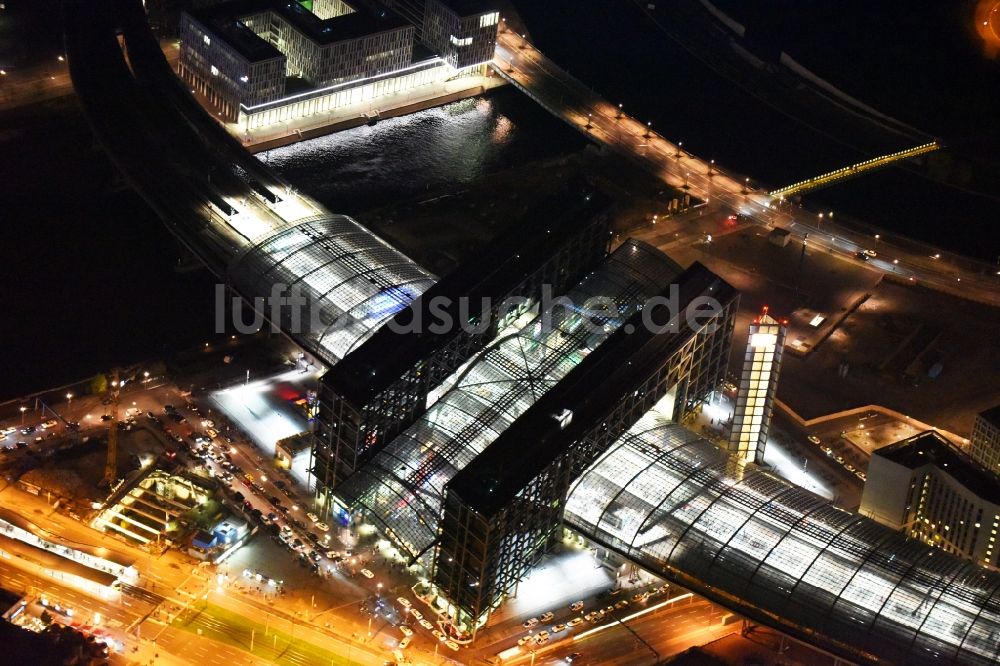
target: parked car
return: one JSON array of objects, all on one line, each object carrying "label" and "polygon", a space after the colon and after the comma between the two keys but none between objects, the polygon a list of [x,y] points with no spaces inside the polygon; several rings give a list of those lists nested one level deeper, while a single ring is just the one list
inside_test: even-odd
[{"label": "parked car", "polygon": [[405,625],[400,625],[399,628],[400,632],[407,637],[412,637],[413,633],[412,629]]},{"label": "parked car", "polygon": [[360,570],[360,573],[367,578],[370,579],[374,578],[374,573],[369,570],[369,569],[364,568]]},{"label": "parked car", "polygon": [[577,601],[570,605],[570,611],[576,612],[582,610],[584,606],[584,601]]},{"label": "parked car", "polygon": [[530,629],[539,624],[539,618],[533,617],[523,622],[522,626],[527,629]]},{"label": "parked car", "polygon": [[434,626],[432,623],[425,619],[421,619],[417,621],[420,625],[420,626],[428,630],[433,630]]},{"label": "parked car", "polygon": [[807,438],[810,442],[816,445],[820,445],[821,441],[817,436],[813,435],[809,435]]},{"label": "parked car", "polygon": [[554,618],[554,612],[546,612],[541,615],[539,619],[541,623],[546,623],[550,621]]}]

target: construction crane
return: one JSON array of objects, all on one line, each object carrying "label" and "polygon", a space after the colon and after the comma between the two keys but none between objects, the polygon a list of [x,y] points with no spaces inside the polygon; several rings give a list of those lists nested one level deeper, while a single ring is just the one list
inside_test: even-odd
[{"label": "construction crane", "polygon": [[120,389],[119,372],[116,368],[112,374],[112,379],[109,391],[109,396],[111,400],[111,408],[109,426],[106,463],[102,486],[111,488],[117,478],[117,451],[118,429],[118,406]]}]

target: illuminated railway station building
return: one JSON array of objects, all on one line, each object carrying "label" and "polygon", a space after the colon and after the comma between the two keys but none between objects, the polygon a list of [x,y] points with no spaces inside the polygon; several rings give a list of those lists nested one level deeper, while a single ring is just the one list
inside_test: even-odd
[{"label": "illuminated railway station building", "polygon": [[[441,387],[454,372],[506,328],[537,306],[543,296],[560,296],[606,257],[611,237],[610,200],[575,183],[527,211],[513,227],[421,295],[327,372],[322,379],[313,468],[322,495],[338,486],[350,474],[420,416],[442,392]],[[441,326],[446,318],[452,325]]]}]

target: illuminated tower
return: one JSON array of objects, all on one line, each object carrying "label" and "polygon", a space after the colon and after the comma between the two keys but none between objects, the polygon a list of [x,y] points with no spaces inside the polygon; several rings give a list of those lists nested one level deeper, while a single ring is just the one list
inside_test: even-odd
[{"label": "illuminated tower", "polygon": [[768,430],[772,414],[774,397],[781,364],[787,320],[777,321],[769,315],[766,305],[761,314],[751,323],[732,424],[729,447],[730,451],[738,452],[745,461],[762,463]]}]

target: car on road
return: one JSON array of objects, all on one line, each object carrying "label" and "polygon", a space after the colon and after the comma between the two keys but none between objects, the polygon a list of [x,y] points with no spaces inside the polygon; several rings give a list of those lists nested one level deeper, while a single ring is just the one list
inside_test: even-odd
[{"label": "car on road", "polygon": [[632,600],[634,602],[641,602],[646,600],[648,593],[644,592],[640,592],[642,593],[637,593],[633,595]]},{"label": "car on road", "polygon": [[598,614],[595,610],[591,612],[587,613],[584,617],[585,620],[591,622],[596,621],[598,618]]},{"label": "car on road", "polygon": [[421,619],[417,621],[420,625],[420,626],[428,630],[433,630],[434,626],[432,623],[425,619]]},{"label": "car on road", "polygon": [[317,514],[310,512],[306,514],[308,519],[314,523],[319,522],[319,518]]},{"label": "car on road", "polygon": [[400,625],[399,628],[400,632],[407,637],[412,637],[413,633],[412,629],[405,625]]},{"label": "car on road", "polygon": [[398,643],[397,649],[401,650],[407,648],[411,641],[411,636],[406,636]]},{"label": "car on road", "polygon": [[330,528],[326,523],[320,522],[316,523],[315,527],[320,530],[324,532],[328,532]]},{"label": "car on road", "polygon": [[532,635],[525,635],[518,639],[518,646],[522,646],[526,643],[534,640],[534,636]]},{"label": "car on road", "polygon": [[584,602],[582,601],[577,601],[570,605],[570,610],[574,612],[582,610],[584,606]]},{"label": "car on road", "polygon": [[455,641],[451,640],[447,640],[446,642],[445,640],[445,645],[454,651],[459,651],[460,647]]},{"label": "car on road", "polygon": [[527,629],[531,629],[539,623],[539,618],[533,617],[523,622],[522,626]]},{"label": "car on road", "polygon": [[[20,433],[23,435],[29,435],[35,432],[36,428],[33,426],[25,426],[20,429]],[[102,416],[102,420],[104,420],[103,418]]]},{"label": "car on road", "polygon": [[865,481],[867,477],[865,472],[858,471],[854,473],[860,480]]},{"label": "car on road", "polygon": [[436,637],[439,641],[443,642],[447,640],[447,638],[444,633],[439,630],[434,630],[433,632],[432,630],[432,635]]},{"label": "car on road", "polygon": [[554,618],[554,612],[546,612],[541,615],[539,619],[541,623],[546,623],[550,621]]},{"label": "car on road", "polygon": [[567,655],[566,660],[567,662],[572,663],[578,662],[583,656],[580,652],[575,652]]},{"label": "car on road", "polygon": [[846,463],[845,468],[848,472],[852,472],[852,473],[856,471],[856,468],[851,464],[847,464]]},{"label": "car on road", "polygon": [[550,636],[548,631],[542,631],[537,634],[535,639],[536,643],[540,644],[549,641]]},{"label": "car on road", "polygon": [[18,431],[16,427],[6,427],[1,429],[0,430],[0,436],[6,437]]},{"label": "car on road", "polygon": [[42,423],[41,424],[41,428],[45,430],[51,429],[57,425],[57,421],[54,419],[49,419]]},{"label": "car on road", "polygon": [[812,443],[818,445],[822,442],[821,441],[817,436],[813,435],[810,435],[806,438]]},{"label": "car on road", "polygon": [[831,457],[833,456],[833,452],[831,448],[827,446],[822,446],[821,449],[826,455]]},{"label": "car on road", "polygon": [[368,569],[364,568],[360,570],[360,573],[367,578],[370,579],[374,578],[374,573]]},{"label": "car on road", "polygon": [[567,624],[567,626],[572,628],[577,626],[583,622],[583,618],[577,617],[570,620]]},{"label": "car on road", "polygon": [[398,603],[405,608],[409,609],[412,605],[410,601],[404,597],[398,597],[397,600]]},{"label": "car on road", "polygon": [[558,633],[566,629],[566,624],[562,623],[552,626],[551,631],[553,633]]},{"label": "car on road", "polygon": [[842,456],[838,455],[834,458],[839,464],[843,465],[845,463],[845,459]]},{"label": "car on road", "polygon": [[626,607],[630,604],[629,603],[628,601],[623,599],[623,600],[618,601],[614,606],[615,609],[621,609]]},{"label": "car on road", "polygon": [[419,620],[423,619],[423,617],[422,613],[418,610],[414,608],[410,610],[411,615]]}]

